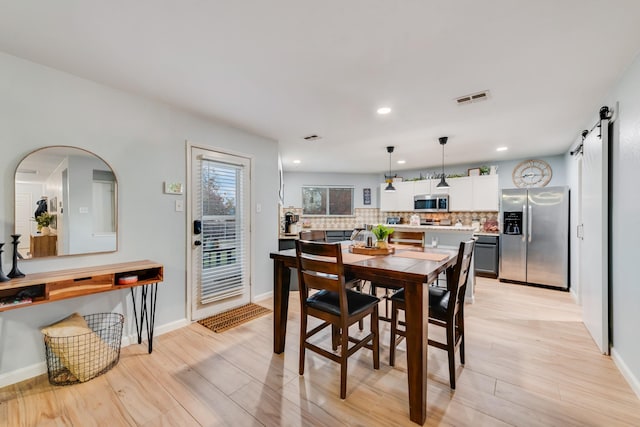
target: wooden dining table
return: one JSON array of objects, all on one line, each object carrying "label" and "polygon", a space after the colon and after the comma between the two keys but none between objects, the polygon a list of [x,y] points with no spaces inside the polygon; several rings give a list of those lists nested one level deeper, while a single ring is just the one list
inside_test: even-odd
[{"label": "wooden dining table", "polygon": [[[428,285],[436,281],[440,273],[447,272],[448,279],[457,259],[457,250],[440,248],[425,248],[403,245],[394,245],[395,254],[374,256],[350,253],[347,242],[343,242],[343,261],[346,276],[404,288],[406,304],[405,317],[407,325],[406,344],[407,350],[408,386],[410,419],[421,425],[426,421],[427,395],[427,339],[428,317]],[[296,267],[296,259],[295,248],[271,253],[270,257],[274,263],[274,352],[278,354],[284,352],[286,332],[290,284],[291,269]]]}]

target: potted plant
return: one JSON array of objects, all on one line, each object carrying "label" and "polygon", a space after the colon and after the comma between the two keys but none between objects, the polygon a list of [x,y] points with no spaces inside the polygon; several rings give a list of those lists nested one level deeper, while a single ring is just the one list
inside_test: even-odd
[{"label": "potted plant", "polygon": [[37,225],[38,231],[40,231],[42,235],[48,235],[50,231],[49,226],[51,224],[52,220],[52,215],[47,212],[44,212],[35,218]]},{"label": "potted plant", "polygon": [[379,224],[371,230],[377,240],[375,245],[379,248],[388,248],[388,236],[395,230],[382,224]]}]

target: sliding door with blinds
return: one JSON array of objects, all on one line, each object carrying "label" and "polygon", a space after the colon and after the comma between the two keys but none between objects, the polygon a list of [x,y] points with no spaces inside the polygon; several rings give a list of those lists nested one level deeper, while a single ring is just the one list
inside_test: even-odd
[{"label": "sliding door with blinds", "polygon": [[191,282],[192,320],[197,320],[240,305],[250,302],[249,215],[250,159],[193,147],[191,147],[191,180],[190,184],[192,225],[191,230]]}]

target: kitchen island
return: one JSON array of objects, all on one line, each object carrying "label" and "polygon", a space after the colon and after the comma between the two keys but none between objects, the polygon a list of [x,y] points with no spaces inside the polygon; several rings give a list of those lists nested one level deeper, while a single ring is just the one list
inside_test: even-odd
[{"label": "kitchen island", "polygon": [[[475,228],[468,226],[447,226],[425,225],[393,224],[394,225],[384,224],[396,230],[400,231],[425,232],[425,237],[424,241],[426,246],[457,250],[461,241],[466,241],[474,238]],[[470,303],[474,302],[475,278],[474,263],[472,262],[466,291],[465,300]]]}]

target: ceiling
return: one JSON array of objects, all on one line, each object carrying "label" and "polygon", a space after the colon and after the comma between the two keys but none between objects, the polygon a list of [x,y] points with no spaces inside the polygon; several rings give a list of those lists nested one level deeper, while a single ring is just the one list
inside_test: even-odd
[{"label": "ceiling", "polygon": [[[328,0],[322,1],[296,0],[146,0],[76,1],[0,0],[0,51],[120,89],[152,98],[278,141],[285,171],[380,173],[389,169],[388,145],[394,145],[393,171],[440,166],[442,153],[437,137],[449,136],[445,151],[446,164],[483,163],[564,153],[596,116],[601,102],[640,49],[640,2],[636,0],[519,0],[400,0]],[[458,106],[455,98],[489,89],[489,100]],[[378,106],[392,107],[392,113],[382,116],[375,113]],[[302,139],[312,133],[322,137],[312,143]],[[509,150],[495,152],[502,145]],[[402,167],[394,162],[407,160]]]}]

